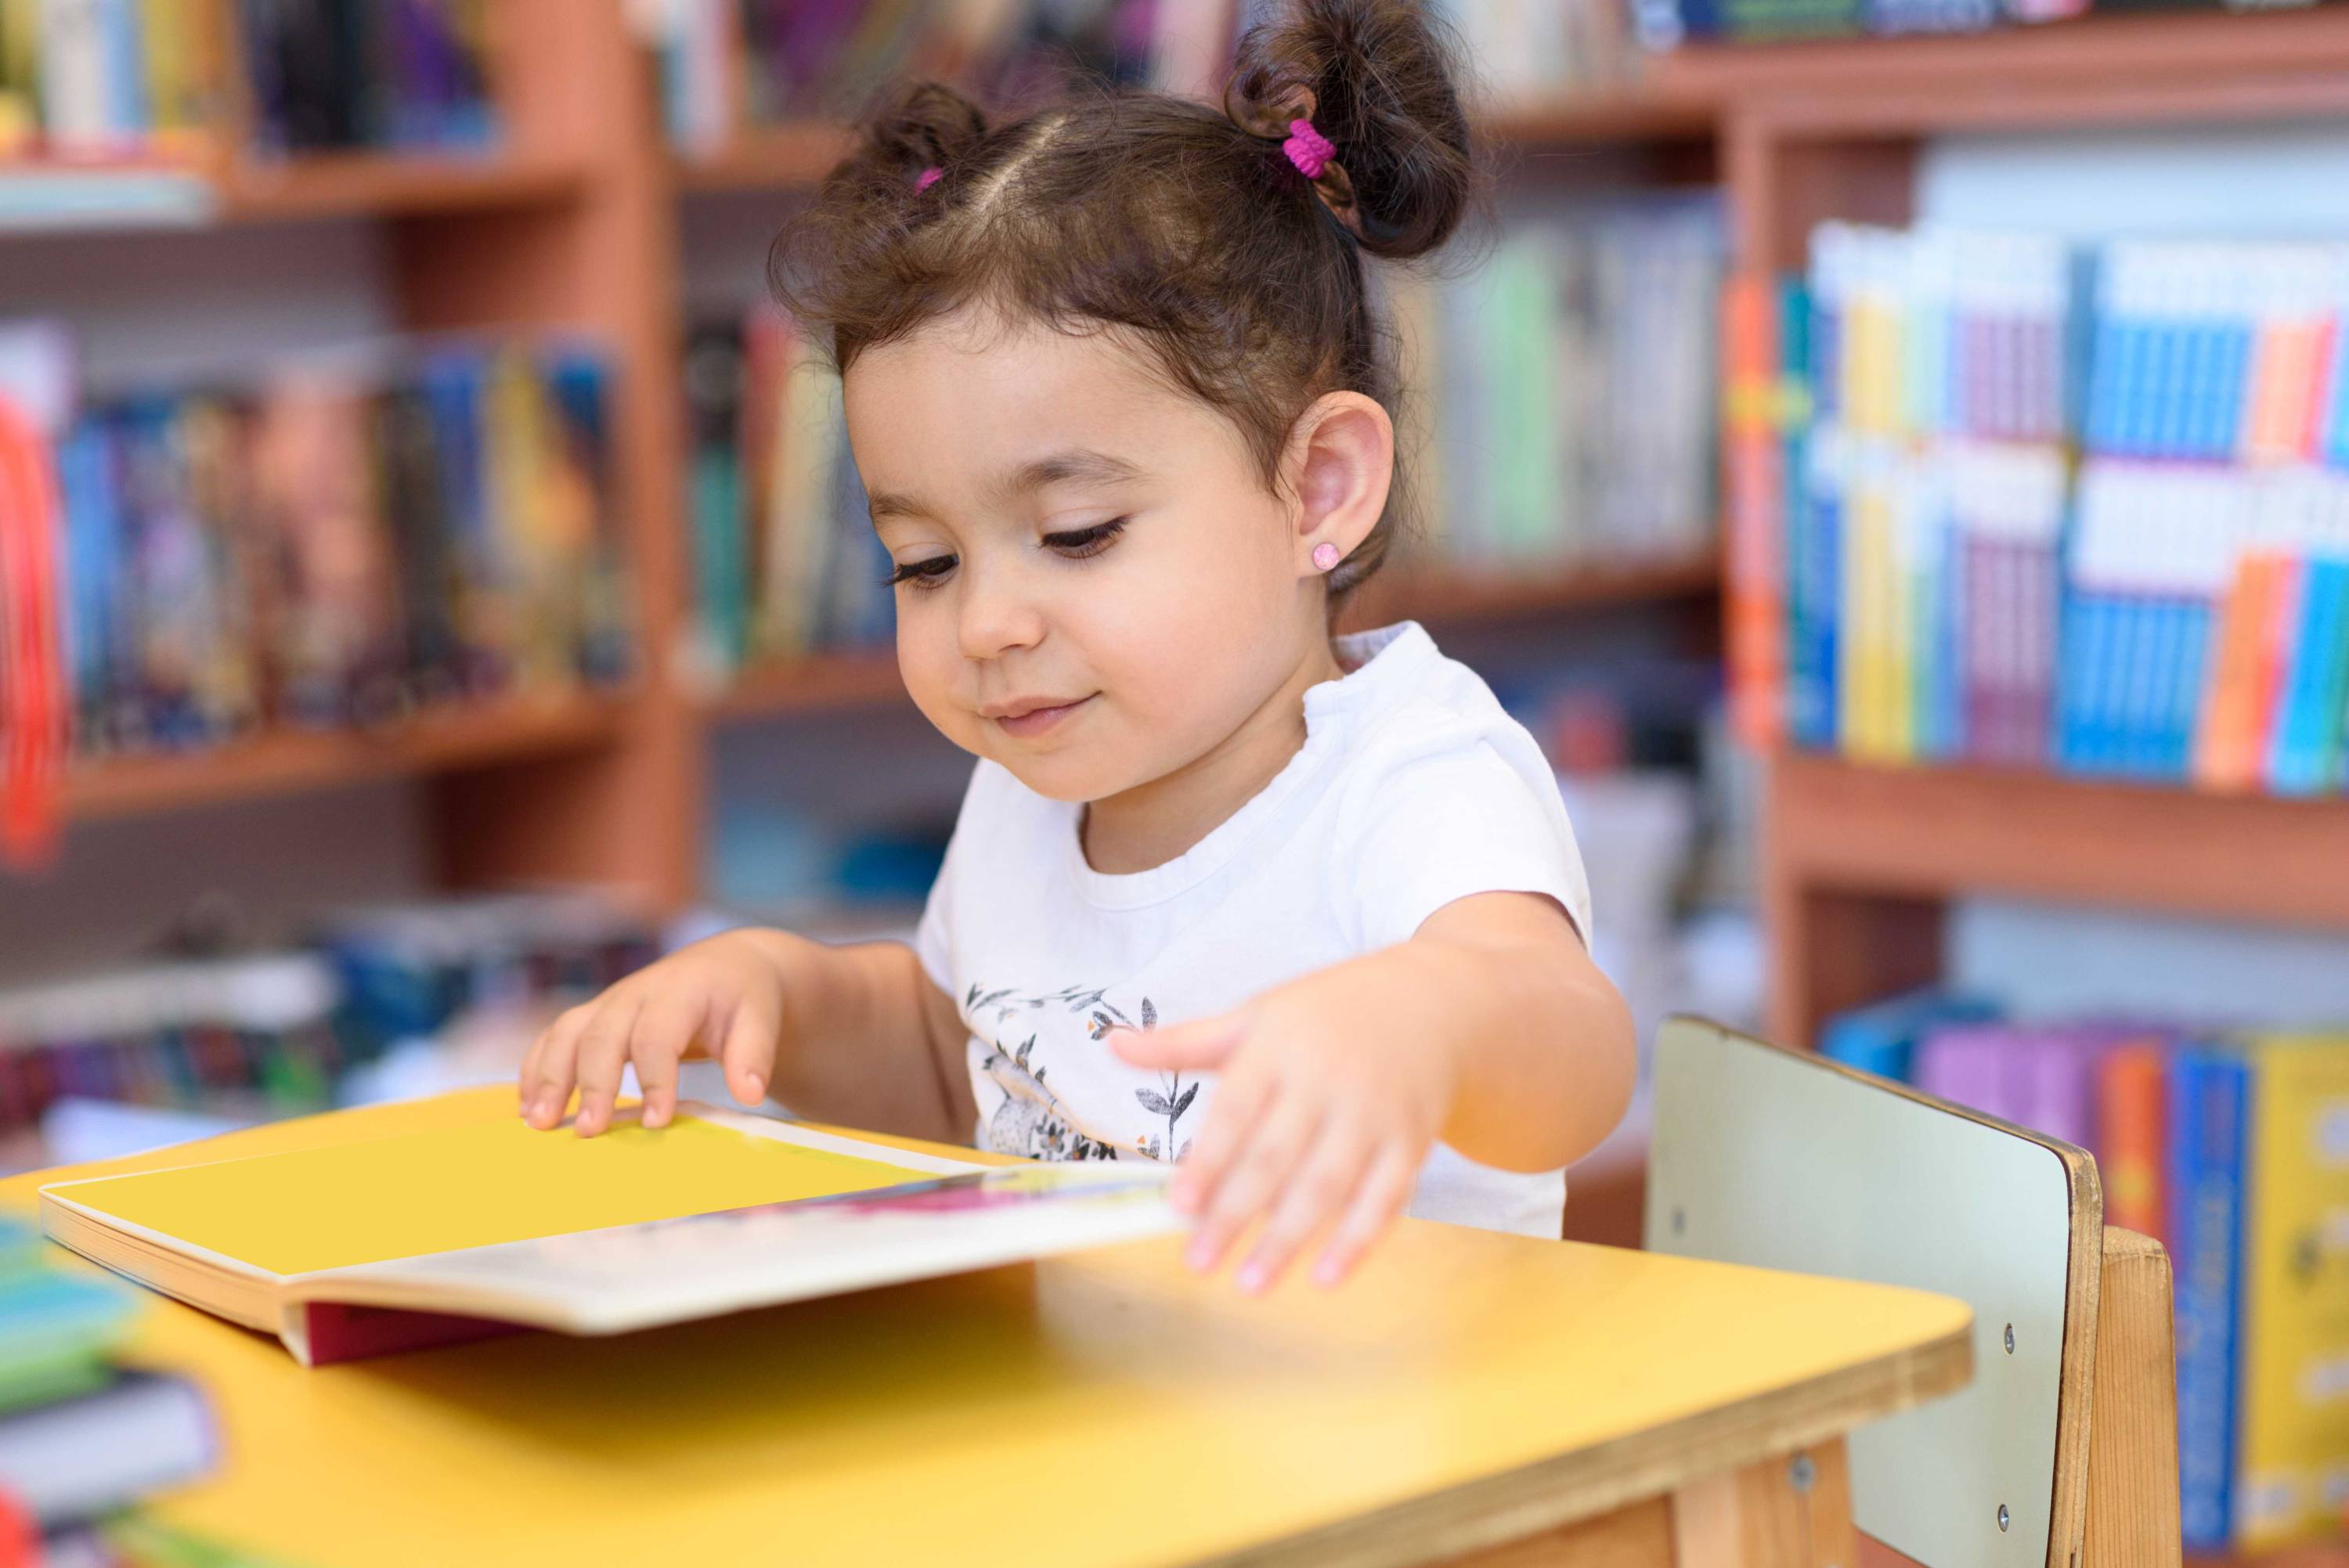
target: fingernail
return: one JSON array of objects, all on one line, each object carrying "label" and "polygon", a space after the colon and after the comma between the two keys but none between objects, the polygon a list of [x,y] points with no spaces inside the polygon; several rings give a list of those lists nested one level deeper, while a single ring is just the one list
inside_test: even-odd
[{"label": "fingernail", "polygon": [[1315,1266],[1314,1278],[1316,1284],[1324,1289],[1333,1288],[1340,1283],[1343,1274],[1342,1268],[1336,1259],[1325,1258]]},{"label": "fingernail", "polygon": [[1204,1273],[1212,1269],[1216,1260],[1216,1250],[1206,1238],[1194,1241],[1186,1252],[1185,1258],[1187,1266],[1196,1272]]},{"label": "fingernail", "polygon": [[744,1075],[744,1081],[752,1099],[763,1099],[765,1093],[765,1083],[761,1076],[754,1072]]},{"label": "fingernail", "polygon": [[1243,1266],[1237,1274],[1235,1282],[1240,1291],[1250,1295],[1258,1294],[1264,1289],[1268,1282],[1268,1272],[1262,1264],[1251,1261]]}]

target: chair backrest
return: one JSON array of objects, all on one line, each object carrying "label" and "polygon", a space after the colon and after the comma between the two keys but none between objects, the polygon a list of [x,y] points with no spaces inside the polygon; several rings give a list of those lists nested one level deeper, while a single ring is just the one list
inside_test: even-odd
[{"label": "chair backrest", "polygon": [[2084,1561],[2104,1233],[2097,1171],[2085,1151],[1809,1055],[1782,1049],[1697,1019],[1673,1018],[1661,1028],[1655,1060],[1655,1120],[1644,1229],[1651,1250],[1928,1289],[1970,1302],[1975,1312],[1975,1378],[1966,1390],[1854,1433],[1849,1445],[1854,1520],[1862,1530],[1931,1568],[2075,1568]]}]

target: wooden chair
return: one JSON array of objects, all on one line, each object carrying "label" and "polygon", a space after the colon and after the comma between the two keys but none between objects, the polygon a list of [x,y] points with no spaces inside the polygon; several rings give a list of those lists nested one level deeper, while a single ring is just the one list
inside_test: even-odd
[{"label": "wooden chair", "polygon": [[1655,1070],[1655,1129],[1645,1208],[1645,1243],[1651,1250],[1929,1289],[1965,1300],[1975,1308],[1975,1383],[1964,1392],[1861,1430],[1848,1443],[1853,1518],[1861,1531],[1930,1568],[2172,1568],[2180,1562],[2170,1264],[2158,1242],[2105,1224],[2095,1161],[2082,1150],[1803,1052],[1785,1050],[1697,1019],[1674,1018],[1660,1033]]}]

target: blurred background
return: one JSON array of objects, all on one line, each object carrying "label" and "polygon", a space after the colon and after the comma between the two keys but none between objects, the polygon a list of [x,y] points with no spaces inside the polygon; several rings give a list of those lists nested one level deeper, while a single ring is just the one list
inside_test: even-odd
[{"label": "blurred background", "polygon": [[[1349,620],[1418,619],[1481,673],[1551,752],[1592,872],[1599,958],[1630,995],[1644,1038],[1676,1008],[1759,1028],[2092,1147],[2113,1219],[2165,1239],[2179,1268],[2189,1538],[2249,1553],[2338,1532],[2349,1499],[2349,8],[2176,0],[1431,0],[1464,38],[1500,187],[1495,223],[1446,265],[1383,281],[1405,343],[1423,525]],[[844,145],[843,119],[885,79],[918,71],[1015,107],[1081,75],[1213,98],[1256,0],[0,0],[0,1169],[91,1158],[275,1116],[506,1078],[549,1012],[676,944],[746,919],[839,938],[910,932],[968,769],[906,702],[834,386],[761,294],[767,242]],[[1644,1112],[1575,1175],[1570,1234],[1636,1242]]]}]

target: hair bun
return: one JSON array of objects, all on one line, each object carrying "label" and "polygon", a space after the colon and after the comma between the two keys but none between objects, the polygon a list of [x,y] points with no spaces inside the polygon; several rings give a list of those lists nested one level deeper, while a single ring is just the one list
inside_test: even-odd
[{"label": "hair bun", "polygon": [[862,173],[894,180],[902,178],[909,189],[925,169],[945,167],[982,140],[988,129],[981,110],[960,92],[933,80],[903,84],[880,100],[861,123],[862,143],[847,162]]},{"label": "hair bun", "polygon": [[1471,204],[1477,173],[1449,34],[1414,0],[1297,0],[1292,17],[1255,26],[1239,43],[1226,101],[1236,120],[1257,135],[1285,139],[1291,118],[1306,119],[1337,148],[1334,165],[1350,189],[1352,223],[1366,251],[1389,259],[1404,259],[1432,253],[1454,232]]}]

